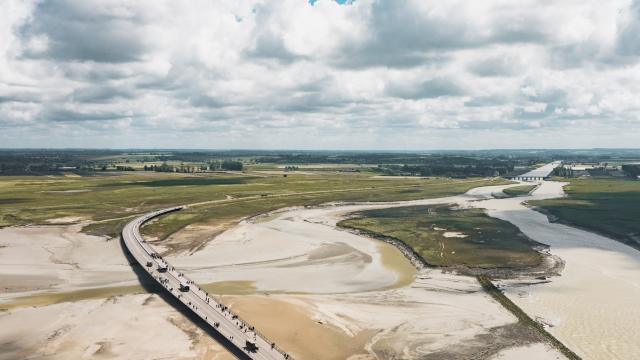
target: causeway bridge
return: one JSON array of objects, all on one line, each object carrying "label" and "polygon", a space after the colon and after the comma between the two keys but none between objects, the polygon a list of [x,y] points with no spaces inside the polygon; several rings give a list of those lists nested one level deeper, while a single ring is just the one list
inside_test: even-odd
[{"label": "causeway bridge", "polygon": [[512,177],[513,180],[528,181],[540,181],[544,180],[550,176],[555,168],[563,163],[560,161],[556,161],[547,164],[535,169],[523,174]]},{"label": "causeway bridge", "polygon": [[142,237],[139,230],[141,225],[150,220],[159,216],[184,209],[186,206],[178,206],[151,212],[139,217],[130,222],[123,228],[122,237],[126,247],[142,268],[164,288],[231,343],[251,359],[262,360],[287,360],[292,358],[248,323],[235,314],[226,306],[202,289],[184,274],[180,272],[158,254]]}]

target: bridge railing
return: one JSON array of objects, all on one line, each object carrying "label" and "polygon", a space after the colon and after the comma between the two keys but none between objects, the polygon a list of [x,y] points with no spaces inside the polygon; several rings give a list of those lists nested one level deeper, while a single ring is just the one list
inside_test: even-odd
[{"label": "bridge railing", "polygon": [[[158,255],[145,241],[139,232],[140,226],[146,222],[156,217],[172,212],[178,211],[184,209],[186,206],[177,206],[175,207],[159,210],[142,216],[133,220],[138,223],[135,224],[133,229],[135,239],[143,250],[158,263],[157,258],[153,257],[152,254]],[[245,327],[248,328],[270,346],[276,343],[268,339],[268,337],[251,325],[237,314],[231,311],[229,307],[225,305],[220,301],[211,296],[197,285],[196,288],[205,295],[204,299],[198,292],[193,291],[200,299],[206,302],[206,297],[214,298],[217,304],[225,306],[226,310],[231,316],[232,320],[236,320]],[[273,349],[280,353],[284,358],[293,360],[293,358],[277,345],[274,345]],[[165,265],[170,266],[170,264],[164,259],[160,258]],[[223,310],[219,312],[224,316]],[[204,320],[208,323],[210,321]],[[218,311],[217,308],[214,310]]]}]

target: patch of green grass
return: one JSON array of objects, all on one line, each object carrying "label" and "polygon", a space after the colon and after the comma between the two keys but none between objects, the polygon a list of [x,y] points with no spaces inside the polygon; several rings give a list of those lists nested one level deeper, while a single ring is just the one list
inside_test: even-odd
[{"label": "patch of green grass", "polygon": [[[145,181],[136,181],[129,184],[142,187],[162,187],[185,186],[195,186],[218,185],[234,185],[246,183],[247,178],[225,177],[219,177],[187,176],[187,177],[172,179],[165,179]],[[121,184],[115,183],[110,183],[102,186],[121,186]]]},{"label": "patch of green grass", "polygon": [[490,217],[479,209],[470,209],[456,210],[447,205],[415,206],[364,211],[356,213],[354,218],[344,220],[338,225],[398,239],[408,245],[428,263],[437,266],[464,266],[474,268],[519,268],[535,266],[541,262],[541,255],[531,247],[538,245],[520,232],[518,228],[508,222]]},{"label": "patch of green grass", "polygon": [[503,192],[509,196],[513,197],[526,195],[530,193],[530,192],[538,186],[535,185],[522,185],[524,186],[519,186],[508,188],[503,190]]},{"label": "patch of green grass", "polygon": [[119,218],[105,221],[97,222],[84,226],[82,230],[85,234],[100,236],[107,236],[111,238],[118,237],[126,224],[134,218],[134,216],[128,216],[130,217]]},{"label": "patch of green grass", "polygon": [[558,179],[557,180],[571,182],[564,188],[569,197],[539,201],[532,201],[531,204],[540,208],[562,222],[600,233],[623,242],[640,250],[640,181],[607,177],[605,178],[592,178]]}]

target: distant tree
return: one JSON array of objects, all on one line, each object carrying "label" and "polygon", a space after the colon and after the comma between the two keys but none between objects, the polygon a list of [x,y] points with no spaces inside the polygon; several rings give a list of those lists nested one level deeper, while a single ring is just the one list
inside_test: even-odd
[{"label": "distant tree", "polygon": [[563,177],[571,177],[572,173],[571,175],[572,171],[568,168],[563,167],[565,166],[559,166],[554,169],[552,173],[553,175]]},{"label": "distant tree", "polygon": [[242,162],[238,161],[224,160],[222,163],[221,167],[223,170],[234,171],[240,171],[244,168]]},{"label": "distant tree", "polygon": [[640,175],[640,165],[636,164],[624,164],[626,165],[622,165],[622,169],[627,175],[631,177],[636,178]]},{"label": "distant tree", "polygon": [[117,167],[116,165],[116,170],[121,171],[135,171],[135,169],[133,167],[129,166],[122,166],[118,165]]},{"label": "distant tree", "polygon": [[165,162],[164,162],[159,166],[154,166],[154,170],[158,172],[174,172],[174,168],[171,166],[170,166]]}]

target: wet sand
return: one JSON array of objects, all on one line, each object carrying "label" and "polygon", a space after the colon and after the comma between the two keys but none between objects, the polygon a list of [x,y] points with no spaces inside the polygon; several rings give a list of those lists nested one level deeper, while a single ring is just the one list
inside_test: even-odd
[{"label": "wet sand", "polygon": [[26,307],[39,307],[62,303],[94,299],[103,299],[116,296],[120,296],[132,294],[142,294],[147,292],[139,285],[129,285],[131,286],[109,287],[103,287],[69,291],[55,291],[37,292],[29,295],[25,295],[8,299],[4,302],[0,303],[0,309],[5,310]]},{"label": "wet sand", "polygon": [[206,334],[156,295],[143,294],[122,297],[72,302],[34,308],[22,308],[0,313],[0,359],[7,360],[31,358],[44,359],[77,359],[94,358],[117,359],[206,359],[227,360],[235,359]]},{"label": "wet sand", "polygon": [[61,225],[22,227],[9,227],[0,229],[0,273],[2,277],[0,284],[2,295],[0,299],[12,293],[19,293],[32,291],[59,290],[68,291],[73,289],[131,285],[137,284],[137,279],[122,251],[119,240],[109,240],[80,233],[81,224],[75,225]]},{"label": "wet sand", "polygon": [[145,294],[121,249],[118,241],[78,233],[82,225],[0,228],[0,359],[70,359],[93,358],[119,359],[168,358],[175,359],[234,359],[230,354],[190,321],[157,296]]},{"label": "wet sand", "polygon": [[510,348],[502,351],[494,356],[491,360],[506,360],[510,359],[525,360],[550,360],[563,359],[563,357],[559,355],[548,345],[538,343],[536,344],[519,347]]},{"label": "wet sand", "polygon": [[285,349],[296,359],[317,360],[341,360],[360,355],[359,359],[374,358],[363,349],[375,334],[375,330],[363,330],[352,336],[331,324],[313,319],[313,314],[309,312],[309,308],[305,303],[297,304],[288,301],[290,297],[253,295],[240,297],[234,296],[223,296],[223,301],[264,333],[277,340],[278,345]]},{"label": "wet sand", "polygon": [[309,218],[299,216],[296,210],[242,222],[242,223],[217,237],[205,248],[193,254],[176,254],[166,257],[174,266],[186,272],[198,283],[207,283],[215,281],[253,281],[257,292],[284,293],[339,293],[376,290],[404,286],[411,282],[416,271],[396,248],[391,245],[335,229],[333,225],[310,222]]}]

